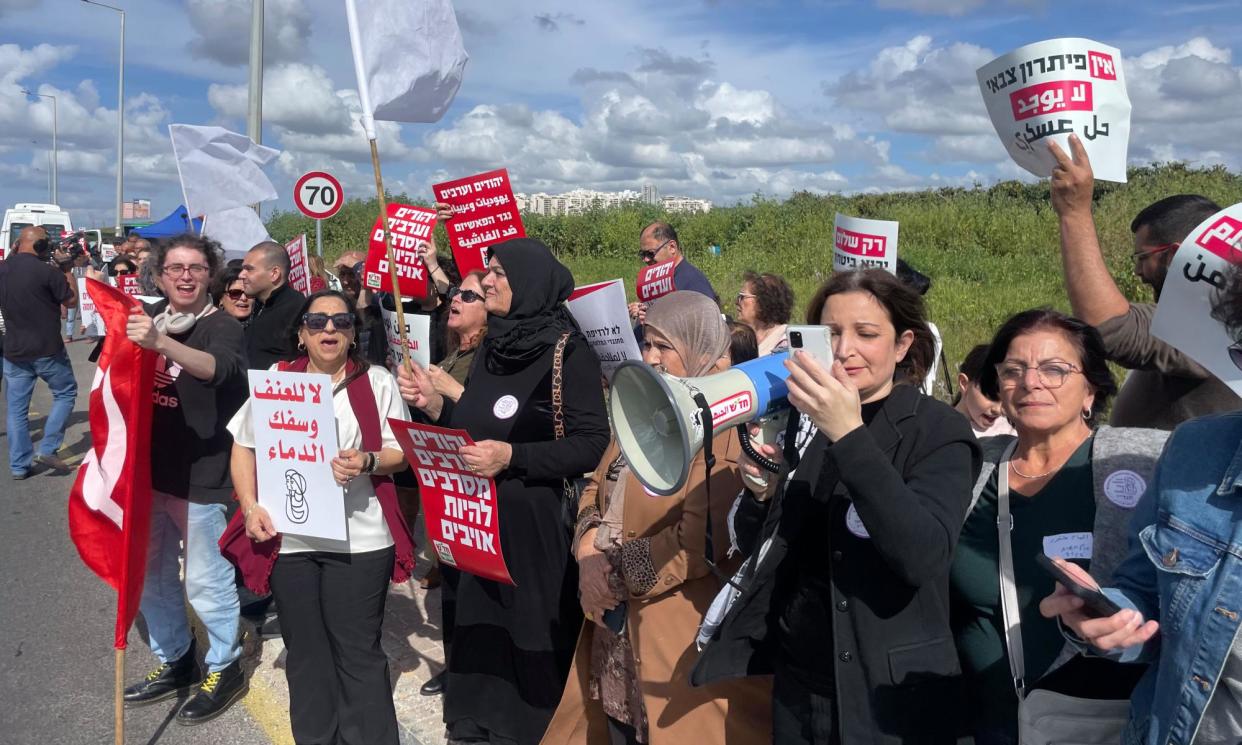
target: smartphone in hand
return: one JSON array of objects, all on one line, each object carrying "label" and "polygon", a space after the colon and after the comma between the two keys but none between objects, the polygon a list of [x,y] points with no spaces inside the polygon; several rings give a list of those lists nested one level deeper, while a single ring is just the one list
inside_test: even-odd
[{"label": "smartphone in hand", "polygon": [[832,341],[832,335],[829,327],[820,325],[789,325],[786,331],[790,355],[795,352],[801,350],[813,356],[826,368],[831,368],[833,362]]},{"label": "smartphone in hand", "polygon": [[1081,611],[1090,618],[1102,618],[1111,616],[1123,610],[1097,588],[1087,586],[1082,584],[1044,553],[1040,552],[1035,557],[1036,563],[1072,594],[1084,601]]}]

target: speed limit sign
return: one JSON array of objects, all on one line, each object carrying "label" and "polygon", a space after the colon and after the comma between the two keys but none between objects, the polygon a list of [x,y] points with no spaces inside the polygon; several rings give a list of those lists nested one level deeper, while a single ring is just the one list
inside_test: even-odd
[{"label": "speed limit sign", "polygon": [[304,215],[319,220],[330,218],[341,208],[343,201],[342,189],[339,181],[328,173],[320,171],[312,171],[301,176],[295,185],[294,192],[295,205]]}]

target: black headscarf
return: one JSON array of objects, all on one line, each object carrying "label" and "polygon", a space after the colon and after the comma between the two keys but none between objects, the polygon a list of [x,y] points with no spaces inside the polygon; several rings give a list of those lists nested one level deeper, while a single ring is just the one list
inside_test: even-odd
[{"label": "black headscarf", "polygon": [[489,315],[485,343],[486,353],[485,362],[492,373],[504,373],[524,366],[540,356],[566,332],[577,333],[579,329],[564,304],[574,289],[574,281],[571,272],[555,258],[545,244],[532,238],[519,238],[491,246],[490,253],[505,270],[512,292],[512,304],[506,316]]}]

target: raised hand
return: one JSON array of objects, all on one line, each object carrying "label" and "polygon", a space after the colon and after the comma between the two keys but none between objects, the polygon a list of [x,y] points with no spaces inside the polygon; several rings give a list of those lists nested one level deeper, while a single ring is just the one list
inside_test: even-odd
[{"label": "raised hand", "polygon": [[1071,154],[1067,155],[1056,142],[1050,141],[1048,146],[1049,150],[1057,162],[1051,175],[1051,202],[1058,215],[1064,217],[1070,214],[1082,212],[1090,213],[1093,190],[1093,172],[1086,149],[1076,134],[1070,134],[1069,141]]}]

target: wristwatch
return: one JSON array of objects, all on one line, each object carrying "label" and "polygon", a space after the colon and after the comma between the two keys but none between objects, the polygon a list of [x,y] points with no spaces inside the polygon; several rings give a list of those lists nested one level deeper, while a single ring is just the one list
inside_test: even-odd
[{"label": "wristwatch", "polygon": [[363,468],[363,473],[372,474],[376,469],[378,465],[378,457],[376,453],[372,452],[366,452],[367,461]]}]

